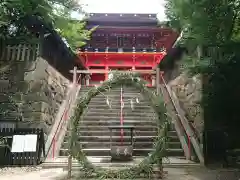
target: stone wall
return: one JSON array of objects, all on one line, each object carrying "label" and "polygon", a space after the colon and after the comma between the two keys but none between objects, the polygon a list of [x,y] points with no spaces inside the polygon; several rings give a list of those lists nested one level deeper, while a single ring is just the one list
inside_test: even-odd
[{"label": "stone wall", "polygon": [[183,73],[177,77],[173,80],[169,82],[169,85],[171,89],[176,95],[177,96],[181,106],[184,111],[187,118],[189,120],[193,122],[193,125],[197,131],[198,135],[201,137],[203,130],[204,125],[203,116],[203,111],[201,107],[202,89],[202,85],[201,76],[197,75],[193,77],[189,77],[187,74]]},{"label": "stone wall", "polygon": [[70,81],[65,78],[45,61],[45,60],[40,57],[36,56],[36,58],[29,61],[15,61],[12,63],[5,63],[10,61],[7,61],[5,59],[0,61],[2,65],[0,69],[4,67],[4,70],[0,71],[1,75],[0,82],[0,118],[1,126],[6,126],[7,122],[16,122],[17,126],[22,127],[26,127],[43,128],[45,133],[48,134],[54,122],[54,120],[61,103],[63,100],[66,93],[69,82]]}]

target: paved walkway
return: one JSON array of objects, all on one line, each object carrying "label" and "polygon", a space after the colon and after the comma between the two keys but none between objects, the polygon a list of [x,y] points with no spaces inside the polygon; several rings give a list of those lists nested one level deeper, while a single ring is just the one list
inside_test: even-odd
[{"label": "paved walkway", "polygon": [[165,179],[166,180],[240,180],[240,171],[235,170],[221,169],[215,170],[211,170],[204,168],[166,168],[163,170],[168,172],[167,173]]},{"label": "paved walkway", "polygon": [[64,169],[59,168],[57,169],[45,169],[37,171],[29,172],[24,172],[16,174],[10,174],[0,175],[0,180],[56,180],[60,179],[67,174],[62,170]]},{"label": "paved walkway", "polygon": [[[164,180],[240,180],[240,171],[235,170],[228,170],[224,169],[212,170],[207,169],[198,167],[193,167],[195,168],[163,168],[166,172]],[[65,178],[67,173],[66,171],[64,172],[62,168],[59,168],[55,169],[44,169],[36,171],[30,172],[23,172],[16,174],[10,174],[0,175],[0,180],[62,180],[64,176]]]}]

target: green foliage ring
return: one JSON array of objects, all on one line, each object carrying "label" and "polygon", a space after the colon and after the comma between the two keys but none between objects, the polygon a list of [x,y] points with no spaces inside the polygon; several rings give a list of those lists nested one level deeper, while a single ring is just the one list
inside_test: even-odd
[{"label": "green foliage ring", "polygon": [[[165,105],[162,98],[154,93],[146,87],[146,82],[139,78],[139,75],[134,73],[129,72],[127,73],[115,72],[112,79],[104,82],[98,87],[90,89],[84,96],[80,98],[79,102],[77,104],[74,115],[71,120],[71,136],[69,144],[69,153],[72,157],[77,159],[82,166],[81,172],[84,172],[84,177],[91,177],[94,175],[94,179],[114,178],[112,179],[131,179],[138,178],[139,174],[143,174],[150,179],[153,172],[153,165],[155,164],[162,165],[162,158],[166,156],[166,143],[167,133],[169,122]],[[114,88],[122,85],[134,87],[139,90],[144,97],[150,102],[151,106],[154,110],[157,115],[158,134],[154,144],[154,151],[147,156],[142,162],[137,165],[127,169],[120,170],[109,170],[104,168],[96,167],[89,161],[82,151],[81,146],[78,142],[78,128],[80,120],[85,109],[88,105],[92,98],[99,94],[99,93],[103,93]]]}]

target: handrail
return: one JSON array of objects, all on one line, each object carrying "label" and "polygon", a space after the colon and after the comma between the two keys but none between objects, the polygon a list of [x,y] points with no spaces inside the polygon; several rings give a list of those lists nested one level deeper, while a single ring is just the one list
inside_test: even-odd
[{"label": "handrail", "polygon": [[62,127],[64,121],[63,120],[66,114],[67,108],[70,104],[71,98],[70,98],[72,94],[74,86],[73,88],[72,86],[69,90],[69,91],[66,97],[67,97],[62,104],[62,105],[59,110],[59,112],[54,125],[53,124],[52,132],[50,134],[46,143],[46,151],[47,157],[49,157],[50,151],[55,142],[55,140],[59,131],[60,127]]},{"label": "handrail", "polygon": [[[160,88],[163,95],[164,99],[166,103],[166,105],[167,111],[171,113],[171,115],[172,121],[175,127],[176,132],[178,136],[182,147],[186,158],[188,160],[190,160],[190,152],[188,146],[188,142],[186,140],[185,135],[184,137],[185,132],[182,126],[181,122],[178,121],[179,117],[175,114],[177,113],[173,113],[174,109],[173,105],[168,103],[170,98],[169,98],[168,93],[165,86],[161,86],[160,84],[159,88]],[[168,98],[166,98],[167,96]]]},{"label": "handrail", "polygon": [[192,144],[198,158],[201,164],[204,164],[204,159],[200,144],[199,143],[195,137],[195,134],[191,128],[180,106],[176,101],[177,99],[176,95],[172,92],[171,91],[165,81],[162,75],[163,74],[160,74],[160,78],[161,78],[164,85],[167,91],[168,95],[169,96],[174,108],[177,113],[177,115],[179,118],[181,122],[182,126],[184,129],[188,137]]},{"label": "handrail", "polygon": [[73,109],[73,107],[72,107],[76,99],[76,97],[74,96],[78,95],[79,89],[80,91],[80,86],[76,86],[73,88],[75,88],[72,94],[71,94],[69,103],[67,107],[66,108],[65,115],[63,117],[61,126],[57,134],[56,133],[55,143],[52,149],[52,157],[55,158],[55,154],[58,154],[60,150],[62,143],[63,140],[65,136],[68,125],[70,121],[68,121],[68,118],[71,117]]},{"label": "handrail", "polygon": [[[67,94],[66,98],[60,107],[58,115],[56,119],[60,119],[56,121],[55,122],[55,127],[52,128],[52,131],[49,136],[45,147],[47,147],[46,150],[47,158],[50,158],[51,154],[53,158],[55,158],[56,144],[56,142],[60,133],[63,128],[64,123],[66,123],[67,115],[71,106],[74,96],[75,95],[77,95],[77,91],[78,93],[81,87],[81,84],[77,85],[78,84],[73,82],[73,84],[71,84],[71,86]],[[52,149],[52,153],[51,151]],[[80,76],[79,77],[80,79]],[[79,79],[78,80],[79,82]]]}]

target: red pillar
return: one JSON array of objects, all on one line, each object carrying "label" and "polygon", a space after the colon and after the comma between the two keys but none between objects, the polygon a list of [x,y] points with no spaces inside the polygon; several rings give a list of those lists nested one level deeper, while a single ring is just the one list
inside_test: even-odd
[{"label": "red pillar", "polygon": [[[108,72],[105,72],[105,81],[108,80]],[[109,67],[107,66],[105,66],[105,70],[108,71],[109,69]]]}]

